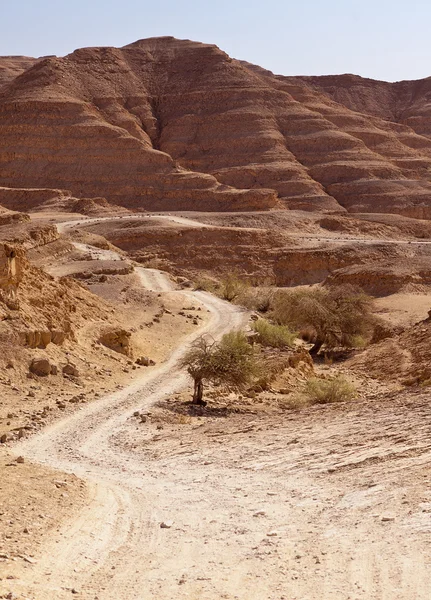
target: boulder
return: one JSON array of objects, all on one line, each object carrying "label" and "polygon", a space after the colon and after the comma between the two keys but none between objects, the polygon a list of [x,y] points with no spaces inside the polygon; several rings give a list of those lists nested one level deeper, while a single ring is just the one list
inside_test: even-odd
[{"label": "boulder", "polygon": [[99,342],[106,347],[114,351],[122,354],[127,356],[131,355],[132,351],[130,342],[131,334],[130,332],[123,329],[112,329],[102,333],[99,338]]},{"label": "boulder", "polygon": [[154,366],[155,364],[155,362],[151,359],[147,357],[140,357],[135,361],[137,365],[149,367],[147,366]]},{"label": "boulder", "polygon": [[51,374],[51,365],[48,359],[42,358],[36,358],[32,360],[29,368],[30,372],[38,376],[44,377]]},{"label": "boulder", "polygon": [[67,363],[67,364],[63,366],[62,371],[63,375],[75,377],[78,377],[80,373],[78,369],[75,364],[71,363]]}]

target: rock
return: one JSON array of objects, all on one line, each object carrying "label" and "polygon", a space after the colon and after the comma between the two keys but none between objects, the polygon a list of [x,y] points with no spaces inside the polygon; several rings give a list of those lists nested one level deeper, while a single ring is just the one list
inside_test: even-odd
[{"label": "rock", "polygon": [[26,461],[25,460],[23,456],[18,456],[16,460],[16,461],[18,464],[22,464]]},{"label": "rock", "polygon": [[101,344],[110,349],[123,355],[130,356],[132,352],[131,341],[131,333],[123,329],[112,329],[106,331],[101,334],[98,340]]},{"label": "rock", "polygon": [[2,443],[3,444],[8,442],[10,438],[10,434],[6,433],[5,433],[0,436],[0,443]]},{"label": "rock", "polygon": [[70,362],[63,366],[62,371],[63,375],[75,377],[78,377],[80,374],[78,369],[75,364],[74,364]]},{"label": "rock", "polygon": [[170,529],[173,525],[173,521],[167,520],[169,521],[164,521],[160,523],[160,528],[165,529]]},{"label": "rock", "polygon": [[29,368],[30,372],[38,376],[46,377],[46,376],[50,375],[51,371],[51,365],[48,359],[42,358],[36,358],[32,360]]},{"label": "rock", "polygon": [[266,516],[266,511],[264,510],[259,510],[254,513],[253,512],[253,517]]},{"label": "rock", "polygon": [[51,375],[55,375],[54,376],[58,374],[58,367],[55,365],[51,365]]},{"label": "rock", "polygon": [[278,536],[278,532],[276,531],[271,531],[266,534],[269,537],[276,537]]},{"label": "rock", "polygon": [[381,516],[381,521],[384,522],[391,522],[395,521],[396,517],[394,515],[388,514],[386,514]]},{"label": "rock", "polygon": [[149,358],[147,357],[140,357],[135,361],[137,365],[149,367],[147,366],[154,366],[155,364],[155,362]]},{"label": "rock", "polygon": [[[430,183],[426,175],[430,165],[429,116],[425,108],[430,87],[427,80],[392,83],[379,82],[348,75],[325,77],[284,77],[232,59],[215,46],[166,37],[140,40],[123,48],[83,48],[63,58],[49,57],[35,64],[16,84],[2,87],[0,127],[9,133],[2,140],[3,185],[11,186],[0,197],[0,204],[14,209],[39,206],[60,193],[91,198],[106,196],[107,200],[127,206],[152,209],[265,210],[275,206],[344,212],[343,207],[355,212],[397,212],[423,219],[430,218]],[[61,116],[52,126],[52,135],[43,148],[36,142],[44,138],[44,127],[53,111]],[[154,90],[167,72],[176,76],[165,79],[155,108]],[[135,165],[125,185],[123,175],[129,164]],[[81,164],[79,181],[74,176],[74,165]],[[88,136],[88,122],[95,125],[94,136]],[[195,128],[199,127],[199,144],[194,141]],[[124,98],[134,98],[132,107]],[[10,73],[5,80],[14,81]],[[405,116],[401,125],[399,115]]]}]

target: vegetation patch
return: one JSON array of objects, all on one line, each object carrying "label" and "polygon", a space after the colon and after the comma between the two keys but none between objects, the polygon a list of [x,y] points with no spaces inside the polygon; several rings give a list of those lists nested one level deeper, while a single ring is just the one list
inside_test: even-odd
[{"label": "vegetation patch", "polygon": [[287,326],[274,324],[265,319],[259,319],[253,323],[253,330],[257,333],[257,342],[263,346],[277,348],[287,348],[292,347],[297,336],[296,333],[292,333]]}]

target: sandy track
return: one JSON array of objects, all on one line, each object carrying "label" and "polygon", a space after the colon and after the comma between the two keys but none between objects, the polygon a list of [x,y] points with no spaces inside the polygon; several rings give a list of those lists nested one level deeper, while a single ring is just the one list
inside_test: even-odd
[{"label": "sandy track", "polygon": [[145,268],[139,267],[135,267],[135,271],[137,274],[143,287],[150,291],[159,292],[168,292],[174,290],[175,286],[165,273],[155,269]]}]

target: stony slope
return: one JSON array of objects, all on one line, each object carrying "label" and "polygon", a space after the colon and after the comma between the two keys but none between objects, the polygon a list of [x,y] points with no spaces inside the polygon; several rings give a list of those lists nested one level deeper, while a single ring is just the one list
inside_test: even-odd
[{"label": "stony slope", "polygon": [[[431,218],[431,140],[426,135],[426,114],[421,127],[412,128],[420,113],[403,123],[388,121],[389,99],[376,116],[365,106],[346,106],[309,80],[276,76],[266,70],[232,59],[215,46],[170,38],[151,38],[120,48],[85,48],[63,58],[43,59],[0,90],[0,130],[2,137],[0,186],[69,189],[76,196],[101,196],[130,208],[234,210],[271,208],[276,205],[311,210],[347,210],[355,212],[395,212],[418,218]],[[418,111],[426,99],[426,88],[417,103]],[[369,113],[357,113],[358,108]]]}]

